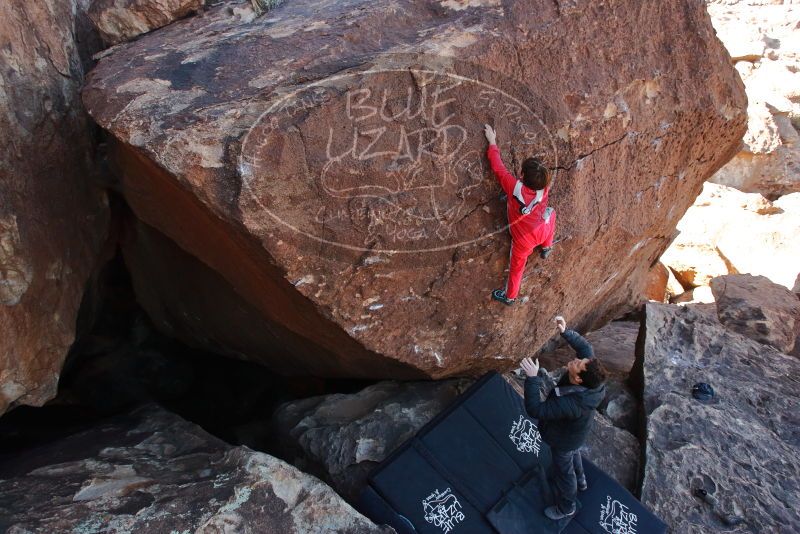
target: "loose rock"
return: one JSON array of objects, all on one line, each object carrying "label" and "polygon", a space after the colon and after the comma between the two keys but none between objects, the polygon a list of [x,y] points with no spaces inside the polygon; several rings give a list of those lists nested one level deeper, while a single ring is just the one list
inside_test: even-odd
[{"label": "loose rock", "polygon": [[147,406],[129,415],[116,418],[85,432],[0,462],[0,524],[8,532],[85,532],[102,530],[116,532],[193,532],[207,534],[222,532],[311,533],[341,532],[346,533],[390,532],[373,524],[343,501],[330,487],[280,460],[244,447],[231,447],[192,424],[155,406]]}]

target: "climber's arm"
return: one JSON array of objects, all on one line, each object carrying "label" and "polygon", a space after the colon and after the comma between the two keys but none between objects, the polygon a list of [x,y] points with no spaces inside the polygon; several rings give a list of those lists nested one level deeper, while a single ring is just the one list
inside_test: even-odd
[{"label": "climber's arm", "polygon": [[497,180],[506,194],[509,195],[513,194],[513,191],[517,181],[511,173],[506,168],[502,160],[499,149],[496,144],[490,144],[487,153],[491,168]]}]

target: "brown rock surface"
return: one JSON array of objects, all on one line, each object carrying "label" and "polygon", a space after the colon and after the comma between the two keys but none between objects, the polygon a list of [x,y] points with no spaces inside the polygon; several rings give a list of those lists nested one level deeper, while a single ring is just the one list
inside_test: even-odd
[{"label": "brown rock surface", "polygon": [[112,45],[128,41],[140,35],[162,27],[201,9],[204,4],[204,0],[94,0],[89,8],[88,13],[98,32],[105,42]]},{"label": "brown rock surface", "polygon": [[667,296],[670,279],[670,271],[663,263],[659,261],[648,272],[644,294],[648,301],[665,302],[668,298]]},{"label": "brown rock surface", "polygon": [[84,76],[74,36],[76,7],[73,1],[42,0],[38,2],[0,2],[0,111],[0,287],[0,414],[18,404],[40,405],[54,396],[63,360],[74,338],[77,313],[87,283],[108,230],[108,208],[105,193],[93,185],[91,173],[92,146],[89,125],[78,94]]},{"label": "brown rock surface", "polygon": [[0,462],[0,526],[7,533],[105,532],[158,533],[192,532],[197,534],[232,533],[299,534],[331,532],[361,534],[394,531],[375,525],[352,508],[324,483],[271,456],[242,447],[232,447],[205,432],[201,428],[151,404],[128,415],[108,420],[92,428]]},{"label": "brown rock surface", "polygon": [[673,270],[680,281],[689,287],[708,286],[712,278],[728,274],[746,273],[765,276],[776,283],[792,289],[800,271],[800,193],[787,194],[772,203],[759,194],[742,192],[730,187],[707,183],[693,205],[686,213],[677,226],[680,233],[660,259]]},{"label": "brown rock surface", "polygon": [[[564,7],[545,0],[323,2],[289,1],[259,19],[244,16],[241,2],[231,2],[149,34],[104,57],[93,72],[83,97],[94,118],[115,137],[115,159],[123,173],[123,192],[137,216],[217,273],[261,320],[315,347],[318,363],[303,361],[297,371],[377,377],[447,376],[507,367],[552,337],[551,319],[558,311],[583,327],[604,320],[639,297],[646,271],[671,239],[673,228],[707,177],[731,156],[745,128],[744,93],[702,5],[684,0],[657,3],[580,1]],[[509,310],[488,299],[490,289],[501,286],[508,255],[504,208],[485,161],[481,124],[494,120],[503,153],[511,167],[533,152],[559,168],[550,202],[559,212],[558,246],[548,262],[531,259],[523,289],[529,303]],[[196,344],[220,345],[236,327],[210,312],[172,318],[174,323],[201,325],[204,337],[183,336]],[[272,352],[240,346],[242,355],[276,366],[289,367],[282,341],[275,341]],[[397,361],[400,369],[387,372],[386,359]],[[179,298],[176,292],[156,296],[165,301]]]},{"label": "brown rock surface", "polygon": [[720,322],[728,328],[759,342],[772,346],[782,352],[789,353],[794,347],[797,330],[796,322],[800,317],[800,301],[794,293],[762,276],[740,275],[730,275],[716,278],[711,281],[711,286],[716,302]]}]

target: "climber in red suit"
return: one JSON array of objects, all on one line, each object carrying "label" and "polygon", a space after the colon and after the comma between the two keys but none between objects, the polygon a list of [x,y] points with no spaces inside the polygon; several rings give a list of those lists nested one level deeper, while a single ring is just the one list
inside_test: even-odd
[{"label": "climber in red suit", "polygon": [[555,231],[555,211],[547,206],[552,174],[538,159],[532,157],[525,160],[522,165],[522,180],[515,178],[504,166],[496,140],[496,133],[490,125],[485,125],[484,132],[489,144],[487,154],[491,167],[507,198],[507,211],[510,231],[512,239],[508,279],[505,289],[497,289],[492,292],[492,298],[507,305],[513,305],[518,294],[522,277],[528,257],[536,248],[540,247],[539,255],[543,259],[547,258],[552,249]]}]

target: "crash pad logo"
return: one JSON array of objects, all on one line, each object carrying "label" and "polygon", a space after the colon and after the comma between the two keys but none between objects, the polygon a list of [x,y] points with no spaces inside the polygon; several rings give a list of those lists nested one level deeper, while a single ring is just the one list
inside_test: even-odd
[{"label": "crash pad logo", "polygon": [[[346,250],[376,254],[438,252],[478,242],[508,229],[503,203],[497,201],[500,192],[486,160],[483,122],[494,122],[510,169],[516,167],[523,156],[539,156],[555,169],[559,165],[555,139],[529,103],[536,103],[537,113],[547,102],[527,94],[511,95],[507,90],[529,91],[510,79],[500,83],[498,74],[491,74],[494,85],[469,77],[430,68],[411,68],[399,58],[382,60],[387,66],[339,74],[302,84],[292,92],[272,96],[270,104],[242,139],[238,170],[242,180],[242,207],[249,225],[258,224],[268,231],[276,226]],[[424,58],[413,58],[417,65]]]},{"label": "crash pad logo", "polygon": [[607,496],[607,501],[605,505],[601,505],[601,511],[599,524],[608,534],[637,534],[636,527],[638,518],[636,514],[630,512],[629,508],[616,499],[613,500],[611,496]]},{"label": "crash pad logo", "polygon": [[454,527],[465,519],[461,504],[458,499],[452,492],[449,487],[443,491],[436,490],[426,498],[422,502],[424,513],[424,517],[427,522],[441,528],[444,534],[450,533]]},{"label": "crash pad logo", "polygon": [[513,423],[510,432],[509,437],[516,447],[518,451],[528,453],[534,452],[539,457],[542,439],[540,434],[536,426],[531,420],[526,418],[521,414],[518,420]]}]

